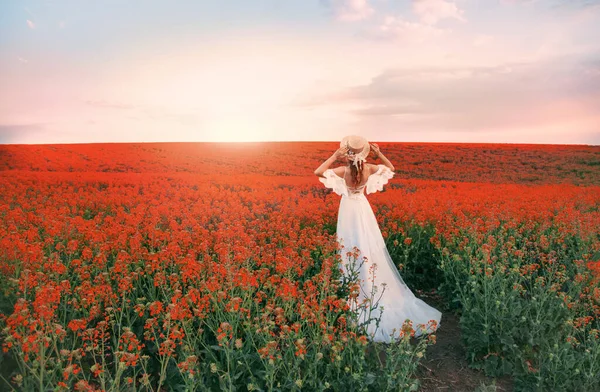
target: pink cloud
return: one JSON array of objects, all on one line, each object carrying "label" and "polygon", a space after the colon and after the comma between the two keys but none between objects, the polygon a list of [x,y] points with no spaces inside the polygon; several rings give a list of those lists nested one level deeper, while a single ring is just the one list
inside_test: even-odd
[{"label": "pink cloud", "polygon": [[[316,97],[312,103],[313,107],[345,104],[346,110],[356,116],[363,124],[378,125],[402,124],[428,129],[444,129],[449,132],[531,128],[552,129],[569,124],[582,131],[588,132],[590,125],[599,118],[596,104],[600,97],[600,72],[593,72],[599,69],[592,64],[588,66],[573,64],[569,58],[556,58],[551,61],[531,63],[511,63],[495,66],[435,67],[419,67],[387,70],[373,77],[371,82]],[[563,128],[565,137],[575,128]]]},{"label": "pink cloud", "polygon": [[27,22],[28,27],[32,29],[35,29],[35,23],[32,21],[28,19]]},{"label": "pink cloud", "polygon": [[365,19],[375,12],[369,3],[369,0],[328,0],[326,3],[330,6],[337,20],[348,22],[356,21]]},{"label": "pink cloud", "polygon": [[463,16],[464,11],[460,10],[454,2],[445,0],[414,0],[412,8],[414,13],[418,16],[423,23],[432,25],[443,19],[452,18],[464,22],[467,20]]},{"label": "pink cloud", "polygon": [[408,44],[419,44],[431,39],[438,38],[450,32],[448,29],[443,29],[427,24],[416,22],[411,22],[395,16],[386,16],[380,24],[367,30],[365,34],[368,38],[396,40]]}]

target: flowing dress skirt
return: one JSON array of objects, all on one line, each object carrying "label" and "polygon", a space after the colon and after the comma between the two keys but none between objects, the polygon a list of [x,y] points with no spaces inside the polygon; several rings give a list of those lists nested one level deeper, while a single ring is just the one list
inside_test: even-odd
[{"label": "flowing dress skirt", "polygon": [[[397,338],[406,319],[410,319],[415,330],[415,336],[419,336],[424,333],[430,333],[439,327],[441,319],[441,312],[416,297],[404,282],[390,256],[373,211],[365,195],[361,193],[356,195],[342,196],[339,208],[337,226],[337,235],[342,261],[342,268],[345,274],[357,270],[361,288],[359,301],[365,298],[371,298],[374,303],[379,299],[378,306],[370,316],[372,318],[381,318],[377,329],[375,321],[370,322],[367,331],[373,341],[382,342],[390,342],[392,337]],[[356,246],[360,252],[358,259],[348,254]],[[416,327],[420,324],[424,324],[424,331]],[[367,320],[368,315],[363,313],[363,321]],[[367,260],[360,265],[363,255]]]},{"label": "flowing dress skirt", "polygon": [[[379,325],[373,320],[368,324],[367,331],[373,341],[388,343],[398,337],[406,319],[410,320],[415,331],[415,336],[433,332],[440,326],[442,313],[415,296],[405,283],[390,256],[372,208],[363,191],[369,194],[383,190],[383,186],[395,175],[386,165],[380,164],[376,173],[370,175],[367,182],[359,192],[348,188],[344,179],[336,174],[332,169],[327,169],[319,179],[323,184],[341,196],[337,224],[337,237],[344,275],[348,276],[354,274],[358,275],[360,290],[358,303],[369,297],[377,306],[372,313],[359,312],[359,322],[366,322],[370,319],[379,319]],[[359,251],[358,258],[352,256],[352,252],[356,247]],[[351,306],[353,301],[349,299]]]}]

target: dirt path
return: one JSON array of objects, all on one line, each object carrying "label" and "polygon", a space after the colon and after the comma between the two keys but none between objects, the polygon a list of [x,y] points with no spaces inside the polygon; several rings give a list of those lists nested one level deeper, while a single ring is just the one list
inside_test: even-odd
[{"label": "dirt path", "polygon": [[443,313],[442,320],[437,336],[436,344],[428,347],[425,358],[421,360],[417,376],[421,382],[420,392],[456,392],[486,391],[510,392],[514,390],[510,376],[496,379],[496,387],[479,388],[483,385],[490,386],[495,378],[485,376],[482,371],[470,369],[466,358],[466,351],[462,339],[459,323],[459,316],[446,309],[445,304],[441,299],[423,294],[418,296],[430,305],[435,307]]}]

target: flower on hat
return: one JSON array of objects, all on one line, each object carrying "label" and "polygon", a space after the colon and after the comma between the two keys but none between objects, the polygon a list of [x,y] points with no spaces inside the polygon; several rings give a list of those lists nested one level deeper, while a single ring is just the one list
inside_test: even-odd
[{"label": "flower on hat", "polygon": [[[349,149],[348,153],[347,153],[353,162],[353,163],[358,169],[358,164],[366,161],[366,157],[367,157],[370,151],[370,145],[366,138],[356,135],[349,135],[344,137],[340,143],[340,147],[345,147]],[[350,149],[358,149],[361,148],[363,149],[357,153]]]}]

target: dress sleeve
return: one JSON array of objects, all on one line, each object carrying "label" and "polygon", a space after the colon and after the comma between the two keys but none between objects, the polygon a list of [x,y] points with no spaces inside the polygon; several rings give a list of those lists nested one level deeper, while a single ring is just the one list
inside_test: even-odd
[{"label": "dress sleeve", "polygon": [[379,163],[377,172],[369,176],[366,185],[366,193],[369,194],[374,193],[378,191],[382,191],[384,185],[388,183],[388,180],[392,178],[395,173],[386,166]]},{"label": "dress sleeve", "polygon": [[319,176],[319,181],[323,183],[327,188],[331,188],[336,194],[341,195],[347,194],[347,190],[344,179],[340,177],[331,169],[328,169],[323,172],[324,178]]}]

